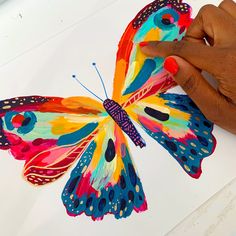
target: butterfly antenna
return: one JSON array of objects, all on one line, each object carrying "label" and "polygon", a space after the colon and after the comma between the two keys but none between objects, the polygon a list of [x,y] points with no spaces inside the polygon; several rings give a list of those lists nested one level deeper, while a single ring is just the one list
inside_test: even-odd
[{"label": "butterfly antenna", "polygon": [[104,102],[104,100],[103,100],[93,92],[89,89],[81,82],[79,80],[76,75],[73,75],[72,78],[76,80],[82,87],[94,96],[101,101]]},{"label": "butterfly antenna", "polygon": [[108,97],[105,85],[101,75],[96,65],[96,63],[92,63],[92,64],[94,67],[99,77],[103,87],[105,94],[105,95],[108,100]]}]

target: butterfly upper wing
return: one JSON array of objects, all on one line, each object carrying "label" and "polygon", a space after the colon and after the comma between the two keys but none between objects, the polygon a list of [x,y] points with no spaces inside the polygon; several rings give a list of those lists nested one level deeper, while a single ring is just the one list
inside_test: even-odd
[{"label": "butterfly upper wing", "polygon": [[137,122],[144,130],[167,150],[179,163],[189,175],[195,178],[199,178],[201,174],[201,163],[204,158],[212,154],[216,145],[216,140],[212,134],[213,124],[208,121],[188,96],[184,95],[170,94],[158,94],[158,95],[145,98],[127,107],[126,110],[133,120]]},{"label": "butterfly upper wing", "polygon": [[173,41],[182,39],[191,21],[190,15],[191,11],[190,7],[186,4],[178,0],[174,0],[162,1],[156,0],[142,9],[128,26],[119,43],[119,49],[117,53],[116,66],[114,82],[113,99],[121,104],[128,105],[124,104],[127,100],[132,101],[131,97],[133,97],[133,101],[145,96],[149,96],[156,93],[157,91],[162,92],[176,85],[173,80],[163,68],[163,58],[149,58],[142,53],[138,44],[143,41]]},{"label": "butterfly upper wing", "polygon": [[91,143],[80,159],[77,165],[72,172],[69,180],[66,185],[62,195],[62,199],[69,215],[76,216],[84,213],[94,219],[102,219],[105,214],[113,214],[117,219],[129,216],[134,209],[137,212],[146,210],[147,208],[145,197],[140,180],[136,172],[128,149],[126,140],[122,131],[114,121],[111,118],[99,131],[99,133]]},{"label": "butterfly upper wing", "polygon": [[106,113],[102,105],[98,102],[92,99],[83,97],[60,98],[56,97],[48,97],[31,96],[15,98],[0,101],[0,149],[9,149],[12,154],[16,159],[25,160],[24,177],[30,182],[36,185],[42,185],[53,181],[63,175],[66,171],[80,156],[97,133],[98,128],[106,118]]}]

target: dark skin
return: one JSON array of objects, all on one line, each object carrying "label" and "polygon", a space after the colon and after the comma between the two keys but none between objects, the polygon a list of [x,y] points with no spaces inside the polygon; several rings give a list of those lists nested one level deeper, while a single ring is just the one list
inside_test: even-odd
[{"label": "dark skin", "polygon": [[[173,76],[175,80],[192,99],[207,118],[216,124],[232,133],[236,134],[236,3],[231,0],[224,0],[219,6],[209,5],[203,6],[187,31],[186,36],[181,42],[149,42],[147,46],[142,47],[143,53],[153,57],[157,56],[166,58],[170,57],[174,58],[178,65],[179,69],[177,73]],[[212,87],[207,81],[201,73],[202,70],[206,71],[212,75],[218,84],[216,88]]]}]

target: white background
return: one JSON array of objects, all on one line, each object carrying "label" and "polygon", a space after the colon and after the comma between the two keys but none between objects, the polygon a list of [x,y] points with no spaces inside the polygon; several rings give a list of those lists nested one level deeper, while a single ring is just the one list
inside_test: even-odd
[{"label": "white background", "polygon": [[[91,62],[96,61],[101,69],[110,95],[112,91],[112,82],[117,44],[125,28],[140,9],[150,2],[146,0],[92,0],[88,1],[74,0],[43,0],[39,1],[33,0],[8,0],[0,6],[0,99],[16,96],[37,94],[54,96],[88,95],[71,78],[71,74],[78,73],[80,78],[99,95],[103,96],[99,82],[94,71],[91,66]],[[128,219],[117,221],[111,216],[107,216],[103,222],[92,222],[90,218],[83,216],[72,218],[67,215],[60,198],[62,190],[69,176],[69,173],[57,182],[42,188],[35,188],[23,181],[20,174],[24,163],[15,160],[6,152],[1,151],[0,166],[0,235],[8,236],[49,235],[131,235],[164,235],[218,191],[235,177],[236,156],[235,137],[216,126],[214,133],[218,141],[218,145],[214,154],[203,162],[203,174],[199,180],[192,179],[185,174],[173,158],[154,141],[143,134],[149,146],[142,150],[137,149],[131,144],[132,153],[142,181],[149,205],[149,210],[141,214],[134,213]],[[187,2],[194,7],[193,15],[196,14],[201,5],[205,5],[206,1],[192,1]],[[207,2],[216,4],[220,2],[211,0]]]}]

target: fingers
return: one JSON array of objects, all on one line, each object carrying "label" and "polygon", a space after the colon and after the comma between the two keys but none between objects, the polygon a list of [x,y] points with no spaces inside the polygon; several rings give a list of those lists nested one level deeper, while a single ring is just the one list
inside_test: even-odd
[{"label": "fingers", "polygon": [[234,1],[230,0],[225,0],[219,5],[219,9],[220,8],[226,12],[230,15],[235,19],[236,19],[236,3]]},{"label": "fingers", "polygon": [[214,75],[221,75],[222,71],[222,61],[226,53],[223,49],[210,47],[208,46],[197,43],[193,43],[188,41],[170,42],[159,42],[150,42],[139,46],[142,48],[142,52],[149,56],[154,57],[166,57],[172,55],[180,56],[181,57],[188,61],[196,67],[202,70],[204,70]]},{"label": "fingers", "polygon": [[[207,21],[211,22],[214,21],[215,21],[215,17],[218,17],[218,12],[217,7],[216,7],[212,5],[209,5],[202,7],[199,12],[195,19],[193,20],[186,33],[185,39],[202,39],[207,35],[212,38],[214,37],[213,26],[212,28],[212,23],[208,24],[205,23],[205,18],[206,14],[208,14]],[[210,17],[211,19],[211,20],[209,19]]]},{"label": "fingers", "polygon": [[173,75],[175,80],[183,89],[195,103],[207,118],[220,126],[224,125],[224,114],[228,106],[227,102],[222,95],[215,90],[205,79],[197,69],[187,62],[179,57],[173,56],[169,57],[165,60],[164,67],[167,71]]},{"label": "fingers", "polygon": [[[235,35],[236,30],[235,32],[236,27],[235,23],[232,19],[232,17],[223,10],[213,5],[205,5],[205,6],[201,8],[198,14],[188,29],[185,38],[190,41],[192,40],[190,39],[196,39],[200,40],[207,37],[210,39],[210,43],[213,45],[217,45],[222,43],[222,41],[227,44],[228,40],[229,41],[231,42],[231,38]],[[233,30],[228,30],[231,29]]]},{"label": "fingers", "polygon": [[[208,116],[212,117],[214,115],[212,114],[209,115],[209,112],[212,113],[211,108],[212,106],[216,107],[216,100],[221,99],[220,96],[215,89],[211,87],[198,70],[193,66],[192,65],[181,58],[179,57],[173,56],[166,59],[164,64],[164,68],[168,71],[174,75],[175,80],[191,98],[207,117]],[[176,66],[168,66],[168,64],[172,63],[172,65],[175,63],[167,60],[172,60],[174,59],[177,64],[178,70],[170,70]]]}]

